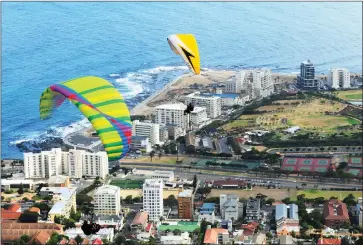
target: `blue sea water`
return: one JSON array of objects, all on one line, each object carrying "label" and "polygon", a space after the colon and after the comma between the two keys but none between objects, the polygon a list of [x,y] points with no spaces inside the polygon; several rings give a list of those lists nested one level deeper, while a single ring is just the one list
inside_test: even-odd
[{"label": "blue sea water", "polygon": [[40,95],[44,89],[52,84],[83,76],[91,75],[104,77],[117,86],[125,96],[131,108],[140,100],[140,92],[148,94],[160,89],[163,85],[180,75],[188,72],[181,59],[171,51],[166,40],[167,36],[174,33],[193,33],[198,40],[202,67],[212,69],[240,69],[244,67],[266,67],[281,73],[298,72],[301,61],[309,59],[315,64],[317,73],[326,73],[330,67],[345,67],[354,72],[362,72],[362,3],[305,2],[273,2],[265,3],[257,2],[221,3],[203,2],[167,3],[97,2],[20,2],[16,3],[2,2],[2,71],[1,158],[22,157],[21,153],[15,146],[16,142],[31,140],[40,140],[49,135],[61,136],[85,126],[87,122],[72,104],[66,103],[48,120],[40,122],[38,109]]}]

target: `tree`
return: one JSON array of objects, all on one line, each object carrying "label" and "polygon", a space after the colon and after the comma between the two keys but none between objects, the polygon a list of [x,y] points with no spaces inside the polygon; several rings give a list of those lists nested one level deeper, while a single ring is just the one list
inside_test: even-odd
[{"label": "tree", "polygon": [[75,221],[78,222],[81,216],[80,212],[77,212],[77,214],[72,206],[70,213],[70,218]]},{"label": "tree", "polygon": [[26,202],[29,201],[29,198],[26,197],[25,196],[22,200]]},{"label": "tree", "polygon": [[266,235],[267,238],[270,239],[273,237],[271,233],[272,232],[268,232]]},{"label": "tree", "polygon": [[37,223],[38,221],[38,213],[34,212],[31,212],[27,210],[25,211],[20,215],[19,220],[20,223]]},{"label": "tree", "polygon": [[172,208],[178,204],[178,202],[174,195],[170,195],[167,199],[164,200],[164,205],[168,206],[168,207]]},{"label": "tree", "polygon": [[174,235],[177,236],[181,234],[181,230],[177,229],[176,228],[173,232]]},{"label": "tree", "polygon": [[141,197],[136,197],[135,198],[134,197],[132,201],[133,203],[137,203],[141,202]]},{"label": "tree", "polygon": [[265,203],[268,204],[272,205],[273,202],[274,204],[275,200],[274,198],[270,198],[268,199],[267,199]]},{"label": "tree", "polygon": [[152,158],[154,157],[155,153],[156,152],[152,151],[149,153],[149,155],[152,163]]},{"label": "tree", "polygon": [[197,184],[198,180],[197,179],[197,175],[194,175],[193,182],[193,188],[196,189]]},{"label": "tree", "polygon": [[350,222],[348,221],[344,221],[343,225],[342,223],[342,228],[345,229],[349,229],[350,227]]},{"label": "tree", "polygon": [[29,235],[25,234],[21,236],[20,239],[24,241],[26,243],[30,241],[31,237]]},{"label": "tree", "polygon": [[162,156],[162,152],[159,152],[158,157],[159,155],[159,160]]},{"label": "tree", "polygon": [[291,235],[294,239],[296,237],[296,233],[297,232],[293,231],[292,230]]},{"label": "tree", "polygon": [[133,200],[132,195],[130,195],[126,196],[126,198],[124,200],[126,204],[132,204]]},{"label": "tree", "polygon": [[23,184],[21,183],[19,188],[17,192],[18,192],[19,195],[22,195],[24,193]]},{"label": "tree", "polygon": [[124,244],[126,240],[126,238],[122,235],[120,234],[116,236],[113,242],[113,244]]},{"label": "tree", "polygon": [[348,196],[343,199],[343,202],[348,206],[352,206],[356,205],[356,203],[354,195],[350,193]]},{"label": "tree", "polygon": [[81,245],[84,239],[79,235],[77,235],[74,239],[77,245]]}]

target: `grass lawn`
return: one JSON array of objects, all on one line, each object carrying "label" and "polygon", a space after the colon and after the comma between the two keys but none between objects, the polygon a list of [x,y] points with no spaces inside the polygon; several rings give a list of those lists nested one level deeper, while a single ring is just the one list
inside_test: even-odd
[{"label": "grass lawn", "polygon": [[362,90],[358,89],[358,90],[339,91],[337,94],[338,97],[344,100],[362,100]]},{"label": "grass lawn", "polygon": [[355,196],[356,200],[358,197],[362,197],[362,192],[358,191],[326,191],[311,189],[309,190],[299,190],[295,196],[291,196],[291,197],[292,200],[296,200],[297,195],[304,194],[306,198],[310,198],[325,197],[323,198],[328,199],[331,197],[337,197],[341,200],[342,200],[351,193]]},{"label": "grass lawn", "polygon": [[321,115],[309,115],[311,116],[300,117],[296,117],[290,120],[294,125],[298,125],[305,128],[330,128],[330,129],[334,128],[338,126],[345,126],[359,124],[359,121],[354,119],[348,118],[343,116]]},{"label": "grass lawn", "polygon": [[120,187],[122,189],[138,189],[142,186],[143,182],[144,181],[136,180],[112,180],[110,184],[110,185],[114,185]]}]

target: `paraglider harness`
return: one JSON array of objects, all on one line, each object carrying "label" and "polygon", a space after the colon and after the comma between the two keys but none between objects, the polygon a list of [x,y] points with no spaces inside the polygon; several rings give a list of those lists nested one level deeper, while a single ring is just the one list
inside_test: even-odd
[{"label": "paraglider harness", "polygon": [[93,208],[91,204],[87,204],[89,205],[86,205],[86,213],[89,213],[85,215],[91,215],[90,220],[84,220],[83,224],[81,227],[81,228],[85,235],[87,235],[96,234],[101,228],[101,226],[99,224],[95,223],[93,223],[94,214],[93,212]]}]

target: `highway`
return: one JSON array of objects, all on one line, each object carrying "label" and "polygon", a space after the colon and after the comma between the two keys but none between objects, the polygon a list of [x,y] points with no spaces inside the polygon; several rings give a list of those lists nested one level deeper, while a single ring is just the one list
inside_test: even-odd
[{"label": "highway", "polygon": [[324,188],[361,188],[361,183],[333,183],[305,180],[290,178],[289,179],[283,178],[278,179],[258,176],[253,176],[241,173],[237,173],[227,172],[229,170],[224,170],[226,172],[222,172],[223,170],[219,169],[214,170],[194,169],[186,169],[179,166],[170,164],[166,165],[157,164],[149,163],[123,163],[120,167],[126,167],[135,168],[143,170],[172,170],[177,175],[181,178],[185,178],[192,179],[196,173],[199,180],[205,181],[206,180],[213,180],[230,177],[233,178],[241,178],[245,180],[256,180],[252,183],[263,183],[258,180],[265,181],[269,181],[280,182],[281,187],[291,188],[295,188],[297,186],[301,187],[302,183],[308,184],[304,187],[308,189],[315,187],[313,186],[317,184],[319,189]]}]

